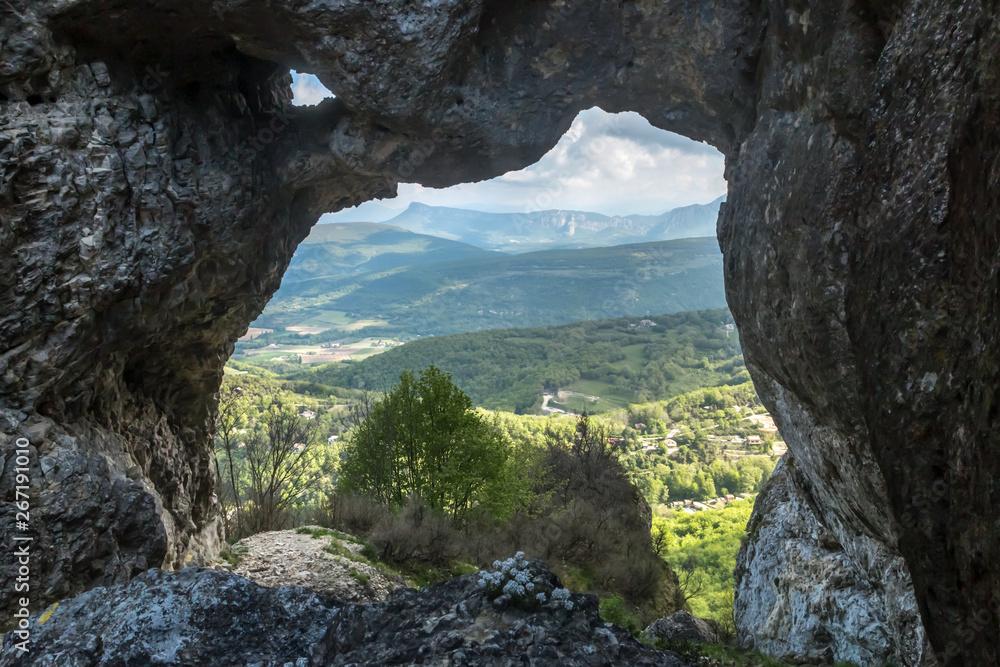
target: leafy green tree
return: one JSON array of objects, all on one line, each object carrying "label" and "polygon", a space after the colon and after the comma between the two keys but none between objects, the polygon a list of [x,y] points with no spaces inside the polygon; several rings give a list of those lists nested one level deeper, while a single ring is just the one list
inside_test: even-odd
[{"label": "leafy green tree", "polygon": [[366,401],[357,409],[354,426],[344,451],[338,490],[367,496],[394,507],[401,507],[409,496],[418,496],[433,508],[458,519],[476,507],[490,508],[496,503],[503,504],[503,483],[508,456],[507,448],[499,428],[473,409],[470,399],[453,383],[449,375],[432,366],[416,377],[409,371],[403,373],[398,384],[379,401]]}]

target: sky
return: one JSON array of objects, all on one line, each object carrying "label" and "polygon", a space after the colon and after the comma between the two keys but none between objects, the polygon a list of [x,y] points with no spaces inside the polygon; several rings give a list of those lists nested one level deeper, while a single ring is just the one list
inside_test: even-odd
[{"label": "sky", "polygon": [[[534,165],[477,183],[463,184],[441,189],[426,188],[418,184],[399,184],[397,198],[369,202],[353,208],[323,216],[320,222],[384,221],[403,211],[413,202],[496,212],[524,212],[548,209],[569,209],[591,211],[611,215],[656,214],[684,205],[710,202],[726,192],[722,155],[712,147],[653,127],[640,115],[634,112],[608,113],[596,107],[581,112],[559,142]],[[315,104],[332,95],[313,75],[293,73],[293,103],[301,105]]]}]

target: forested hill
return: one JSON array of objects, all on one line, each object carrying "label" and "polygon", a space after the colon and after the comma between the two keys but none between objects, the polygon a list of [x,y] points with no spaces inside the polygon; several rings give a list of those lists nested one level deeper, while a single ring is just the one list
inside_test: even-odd
[{"label": "forested hill", "polygon": [[385,224],[365,223],[317,224],[298,248],[284,276],[278,298],[299,292],[302,284],[315,281],[378,273],[390,270],[443,262],[485,258],[500,254],[455,241],[411,232]]},{"label": "forested hill", "polygon": [[577,323],[560,327],[494,330],[417,340],[361,362],[332,364],[295,374],[294,379],[326,385],[378,390],[391,387],[404,369],[419,370],[433,364],[453,375],[455,382],[481,407],[524,412],[540,410],[543,392],[554,394],[551,405],[574,411],[599,412],[653,399],[662,400],[699,387],[742,383],[748,379],[730,314],[725,310],[709,310],[643,318],[629,318]]},{"label": "forested hill", "polygon": [[311,251],[296,253],[284,285],[255,325],[280,330],[290,326],[332,327],[332,322],[364,323],[367,335],[410,337],[522,326],[547,326],[592,319],[725,307],[721,255],[715,238],[694,238],[661,242],[572,250],[554,250],[516,255],[484,254],[455,261],[411,261],[406,265],[373,272],[334,276],[322,274],[322,261],[317,260],[313,278],[304,280],[302,263]]}]

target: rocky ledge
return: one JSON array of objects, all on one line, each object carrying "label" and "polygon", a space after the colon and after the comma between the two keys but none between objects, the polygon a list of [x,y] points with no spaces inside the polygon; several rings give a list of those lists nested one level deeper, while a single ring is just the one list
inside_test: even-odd
[{"label": "rocky ledge", "polygon": [[[238,575],[210,569],[189,568],[173,573],[153,569],[124,585],[97,588],[55,606],[32,618],[30,651],[23,656],[18,650],[16,633],[6,635],[0,665],[71,665],[81,667],[99,665],[382,665],[391,664],[464,665],[556,664],[561,665],[649,665],[683,667],[686,663],[671,653],[653,650],[600,619],[595,596],[565,593],[550,596],[546,603],[523,604],[493,593],[471,574],[420,590],[400,589],[378,604],[344,604],[301,587],[264,588]],[[540,590],[563,591],[556,576],[535,562],[527,568]]]}]

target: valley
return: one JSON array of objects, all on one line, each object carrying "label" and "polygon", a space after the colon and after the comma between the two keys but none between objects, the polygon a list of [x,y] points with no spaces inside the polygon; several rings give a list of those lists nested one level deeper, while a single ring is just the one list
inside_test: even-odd
[{"label": "valley", "polygon": [[[656,399],[665,399],[700,387],[745,383],[749,378],[741,358],[738,338],[732,330],[732,320],[726,310],[707,310],[657,316],[589,321],[554,327],[490,330],[419,339],[355,362],[311,366],[304,355],[298,371],[292,363],[280,368],[287,377],[302,382],[377,391],[389,386],[406,370],[417,370],[433,365],[451,374],[455,382],[478,405],[491,409],[530,413],[560,410],[566,413],[601,413]],[[243,355],[237,359],[252,363],[256,357]]]},{"label": "valley", "polygon": [[[439,368],[481,417],[497,430],[521,478],[536,479],[538,460],[556,443],[578,438],[582,415],[610,449],[627,482],[653,513],[654,538],[673,545],[665,558],[684,576],[683,592],[702,615],[731,625],[731,604],[724,599],[739,537],[753,498],[786,448],[750,384],[735,326],[725,304],[717,242],[713,237],[645,241],[664,221],[609,219],[569,212],[543,212],[523,218],[414,205],[390,224],[352,223],[318,225],[293,258],[280,290],[238,345],[228,367],[226,386],[279,392],[282,402],[317,428],[317,479],[325,480],[294,506],[295,524],[314,521],[317,497],[342,497],[343,462],[357,438],[358,419],[409,375]],[[616,623],[635,624],[652,612],[634,599],[626,605],[614,588],[594,581],[594,571],[556,568],[582,589],[600,591]],[[697,229],[704,206],[676,212],[674,231]],[[322,524],[350,528],[355,507],[343,518],[322,515]],[[605,247],[586,247],[601,238],[643,241]],[[505,494],[525,495],[524,482],[509,478]],[[432,579],[454,571],[453,562],[437,575],[417,570],[410,575]],[[516,239],[538,225],[533,245]],[[707,521],[718,529],[689,528]]]},{"label": "valley", "polygon": [[[237,344],[235,360],[285,369],[294,364],[315,365],[333,361],[359,360],[420,338],[506,328],[540,327],[627,316],[642,319],[651,315],[726,306],[720,273],[721,256],[714,238],[694,238],[597,248],[559,249],[512,255],[381,224],[348,223],[318,225],[294,255],[279,291]],[[565,388],[585,394],[585,389]]]}]

